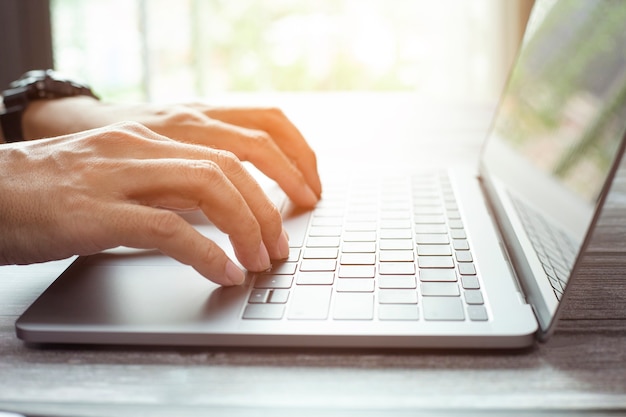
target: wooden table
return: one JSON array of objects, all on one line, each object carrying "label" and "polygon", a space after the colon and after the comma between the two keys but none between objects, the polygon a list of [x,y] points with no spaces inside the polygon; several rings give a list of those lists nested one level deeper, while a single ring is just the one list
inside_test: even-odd
[{"label": "wooden table", "polygon": [[[65,346],[37,349],[25,346],[14,335],[14,321],[53,280],[69,261],[19,267],[0,267],[0,409],[64,416],[141,416],[260,415],[415,415],[419,409],[427,415],[554,415],[573,410],[575,415],[626,415],[626,182],[626,172],[622,169],[585,262],[582,280],[571,297],[552,340],[521,351],[416,351],[273,349],[87,347]],[[403,157],[423,166],[474,161],[491,116],[492,106],[449,105],[424,101],[402,94],[279,95],[268,101],[282,105],[319,153],[321,167],[335,167],[349,158],[366,158],[363,148],[379,147],[382,167],[393,154],[395,142],[414,141],[418,152]],[[325,157],[327,150],[342,149],[341,156]],[[420,133],[417,137],[408,133],[418,126]]]}]

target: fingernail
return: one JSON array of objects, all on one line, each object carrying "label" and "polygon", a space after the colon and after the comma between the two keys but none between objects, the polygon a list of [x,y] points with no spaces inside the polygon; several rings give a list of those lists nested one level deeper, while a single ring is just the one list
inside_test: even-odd
[{"label": "fingernail", "polygon": [[225,270],[227,279],[234,285],[241,285],[245,279],[245,275],[243,271],[232,262],[233,261],[228,260],[226,264]]},{"label": "fingernail", "polygon": [[286,232],[283,230],[280,235],[278,240],[277,245],[279,252],[280,257],[281,259],[285,259],[289,257],[289,247],[288,238]]},{"label": "fingernail", "polygon": [[258,266],[257,270],[262,271],[267,269],[271,267],[271,263],[269,254],[263,242],[261,242],[258,254]]}]

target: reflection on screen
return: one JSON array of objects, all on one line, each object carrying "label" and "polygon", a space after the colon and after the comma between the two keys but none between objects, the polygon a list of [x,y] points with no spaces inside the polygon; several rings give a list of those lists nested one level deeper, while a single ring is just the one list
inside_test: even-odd
[{"label": "reflection on screen", "polygon": [[510,80],[508,93],[503,99],[500,111],[494,127],[496,133],[543,171],[548,172],[585,200],[592,203],[597,199],[626,126],[626,1],[608,1],[570,0],[543,4],[535,9],[526,34],[525,44]]}]

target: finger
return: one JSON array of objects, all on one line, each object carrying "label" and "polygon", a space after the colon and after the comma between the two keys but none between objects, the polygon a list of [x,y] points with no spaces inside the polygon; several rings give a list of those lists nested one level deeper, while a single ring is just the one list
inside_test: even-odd
[{"label": "finger", "polygon": [[212,108],[208,106],[196,105],[201,110],[208,116],[226,123],[246,128],[264,131],[268,133],[290,160],[294,161],[298,169],[302,171],[307,183],[319,197],[322,189],[317,166],[317,162],[315,154],[295,125],[286,117],[282,111],[276,108],[236,108],[218,107]]},{"label": "finger", "polygon": [[[288,243],[282,229],[282,221],[279,211],[263,192],[261,188],[234,155],[221,151],[209,150],[203,147],[191,145],[176,144],[168,147],[170,154],[174,154],[181,159],[129,161],[124,172],[119,174],[120,178],[135,177],[134,181],[126,186],[126,193],[128,197],[147,205],[183,210],[201,208],[207,216],[216,226],[229,235],[238,257],[247,268],[254,270],[263,270],[269,267],[268,253],[271,258],[280,259],[288,257]],[[250,257],[256,254],[256,260]],[[199,157],[207,159],[195,160]]]},{"label": "finger", "polygon": [[[296,204],[306,207],[313,207],[319,199],[318,193],[312,190],[303,174],[293,162],[283,152],[266,132],[244,128],[217,121],[212,121],[210,129],[210,139],[213,146],[230,151],[240,159],[249,161],[265,174],[276,181]],[[194,143],[202,143],[203,138],[207,137],[207,124],[199,124],[189,127],[186,134],[194,138]]]},{"label": "finger", "polygon": [[221,248],[212,241],[203,236],[178,215],[170,211],[132,204],[118,203],[111,207],[108,214],[99,218],[103,230],[101,234],[114,243],[110,246],[120,245],[136,248],[155,248],[184,264],[190,265],[205,277],[220,285],[238,285],[243,283],[245,277],[243,272],[231,261]]},{"label": "finger", "polygon": [[[267,269],[270,265],[269,255],[265,246],[259,222],[241,193],[227,177],[216,162],[210,160],[168,159],[170,160],[138,161],[137,168],[141,173],[127,192],[129,198],[149,206],[162,206],[164,202],[185,205],[181,208],[201,208],[206,215],[218,228],[229,236],[239,260],[248,269],[255,271]],[[280,220],[278,220],[275,229],[281,229]],[[270,223],[265,218],[264,223]]]}]

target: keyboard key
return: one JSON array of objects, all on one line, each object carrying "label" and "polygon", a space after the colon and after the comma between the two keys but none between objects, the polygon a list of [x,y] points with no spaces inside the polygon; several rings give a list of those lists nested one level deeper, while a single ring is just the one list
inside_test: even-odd
[{"label": "keyboard key", "polygon": [[343,265],[375,265],[376,261],[376,256],[372,253],[345,253],[341,255],[340,262]]},{"label": "keyboard key", "polygon": [[422,299],[422,307],[425,320],[434,321],[463,321],[465,318],[463,304],[460,298],[442,297],[428,297]]},{"label": "keyboard key", "polygon": [[449,245],[427,245],[417,245],[417,251],[418,255],[425,256],[448,256],[452,255],[452,251]]},{"label": "keyboard key", "polygon": [[274,289],[279,288],[288,289],[292,286],[293,277],[289,275],[261,275],[257,277],[254,288],[261,289]]},{"label": "keyboard key", "polygon": [[261,303],[266,303],[269,297],[270,291],[267,289],[253,289],[249,297],[248,302],[254,304],[258,303],[263,304]]},{"label": "keyboard key", "polygon": [[406,189],[402,189],[400,193],[396,193],[393,195],[385,194],[385,190],[383,190],[380,208],[381,214],[381,218],[410,218],[410,212],[411,202],[407,195],[409,191]]},{"label": "keyboard key", "polygon": [[423,282],[420,286],[421,292],[424,297],[437,296],[446,296],[451,297],[460,296],[460,291],[457,283],[447,282]]},{"label": "keyboard key", "polygon": [[344,220],[343,216],[333,217],[319,217],[317,216],[313,218],[311,225],[314,226],[319,226],[323,227],[332,226],[342,226]]},{"label": "keyboard key", "polygon": [[463,250],[469,250],[469,244],[467,240],[465,239],[454,239],[452,240],[454,249],[458,251]]},{"label": "keyboard key", "polygon": [[418,264],[420,268],[454,268],[454,262],[451,256],[418,256]]},{"label": "keyboard key", "polygon": [[296,277],[296,284],[301,285],[332,285],[334,281],[335,272],[299,272]]},{"label": "keyboard key", "polygon": [[383,229],[399,229],[404,230],[402,229],[411,230],[411,222],[409,218],[404,219],[385,219],[381,220],[380,227]]},{"label": "keyboard key", "polygon": [[459,220],[452,219],[448,221],[448,224],[451,229],[463,229],[464,227],[462,222],[463,221]]},{"label": "keyboard key", "polygon": [[[332,218],[342,217],[344,213],[343,214],[343,209],[330,207],[329,208],[325,208],[321,206],[317,208],[316,207],[314,214],[314,222],[317,218],[324,217],[334,217]],[[320,205],[321,201],[317,204]]]},{"label": "keyboard key", "polygon": [[417,224],[414,229],[416,233],[421,234],[448,234],[448,229],[445,224]]},{"label": "keyboard key", "polygon": [[486,309],[484,305],[470,305],[467,309],[468,316],[470,320],[475,321],[487,321],[488,319],[488,315]]},{"label": "keyboard key", "polygon": [[287,303],[289,296],[290,291],[285,289],[275,289],[271,292],[268,303],[279,304],[283,304]]},{"label": "keyboard key", "polygon": [[412,239],[412,233],[411,229],[380,229],[380,239]]},{"label": "keyboard key", "polygon": [[476,276],[462,276],[461,279],[462,285],[464,289],[469,289],[473,290],[481,288],[480,287],[478,279]]},{"label": "keyboard key", "polygon": [[376,253],[376,242],[344,242],[341,249],[343,253]]},{"label": "keyboard key", "polygon": [[303,258],[306,259],[336,259],[338,256],[338,248],[305,248]]},{"label": "keyboard key", "polygon": [[307,247],[339,247],[340,243],[340,237],[309,237],[307,240]]},{"label": "keyboard key", "polygon": [[480,290],[468,290],[464,292],[464,294],[465,300],[467,304],[471,304],[476,305],[484,304],[484,300],[482,294]]},{"label": "keyboard key", "polygon": [[417,305],[387,304],[379,305],[378,316],[380,320],[419,320],[419,311]]},{"label": "keyboard key", "polygon": [[449,244],[449,240],[447,234],[436,234],[430,233],[426,234],[422,233],[416,233],[416,242],[419,246],[419,244]]},{"label": "keyboard key", "polygon": [[297,263],[293,262],[280,262],[272,265],[270,270],[266,272],[267,274],[278,275],[293,275],[295,272],[297,267]]},{"label": "keyboard key", "polygon": [[309,236],[316,236],[320,237],[329,236],[340,236],[343,229],[339,226],[312,226],[309,231]]},{"label": "keyboard key", "polygon": [[375,280],[371,279],[363,278],[346,278],[344,279],[338,279],[336,289],[337,292],[374,292],[375,288]]},{"label": "keyboard key", "polygon": [[434,205],[432,206],[418,206],[414,207],[414,213],[418,215],[439,215],[443,214],[443,207],[439,205]]},{"label": "keyboard key", "polygon": [[381,262],[414,262],[414,254],[412,250],[381,250],[379,253],[379,257]]},{"label": "keyboard key", "polygon": [[304,259],[301,263],[300,267],[300,271],[335,271],[337,263],[335,259]]},{"label": "keyboard key", "polygon": [[416,289],[416,280],[414,276],[407,275],[403,276],[381,275],[378,279],[378,287],[382,289]]},{"label": "keyboard key", "polygon": [[380,239],[379,245],[381,250],[413,250],[413,241],[410,239]]},{"label": "keyboard key", "polygon": [[411,262],[381,262],[379,265],[379,274],[384,275],[415,275],[415,265]]},{"label": "keyboard key", "polygon": [[333,313],[333,318],[339,320],[372,320],[374,315],[374,295],[366,293],[337,293]]},{"label": "keyboard key", "polygon": [[364,206],[359,209],[361,211],[348,211],[347,216],[351,221],[358,222],[376,222],[378,217],[377,209],[373,208],[369,212],[364,210],[366,206]]},{"label": "keyboard key", "polygon": [[466,239],[467,237],[464,229],[451,229],[450,232],[450,236],[454,239]]},{"label": "keyboard key", "polygon": [[376,242],[376,232],[370,231],[365,232],[345,232],[343,236],[343,242]]},{"label": "keyboard key", "polygon": [[381,289],[378,294],[378,302],[381,304],[417,304],[418,300],[417,292],[415,290],[407,289]]},{"label": "keyboard key", "polygon": [[428,282],[432,281],[437,282],[452,282],[457,281],[456,273],[454,269],[424,269],[419,271],[420,280],[423,282]]},{"label": "keyboard key", "polygon": [[[397,220],[401,220],[404,222],[411,218],[411,214],[409,210],[403,209],[409,205],[407,202],[406,204],[402,204],[391,206],[385,204],[383,209],[380,215],[381,219]],[[410,222],[408,226],[410,229]],[[395,206],[396,210],[393,209]],[[394,227],[388,227],[391,228],[396,228]]]},{"label": "keyboard key", "polygon": [[348,231],[376,231],[377,229],[377,224],[375,221],[367,222],[362,222],[348,221],[345,225],[345,230]]},{"label": "keyboard key", "polygon": [[476,270],[473,263],[459,263],[459,273],[462,275],[476,275]]},{"label": "keyboard key", "polygon": [[473,258],[470,251],[458,251],[454,253],[456,254],[455,255],[457,262],[473,262]]},{"label": "keyboard key", "polygon": [[296,286],[293,290],[292,298],[287,315],[288,319],[312,319],[325,320],[328,316],[332,288],[328,286]]},{"label": "keyboard key", "polygon": [[415,216],[414,221],[417,224],[444,224],[445,222],[445,217],[442,215],[419,215]]},{"label": "keyboard key", "polygon": [[283,317],[285,308],[285,304],[248,304],[245,309],[243,315],[243,319],[262,319],[279,320]]},{"label": "keyboard key", "polygon": [[341,278],[375,278],[375,266],[355,265],[340,265],[338,276]]}]

